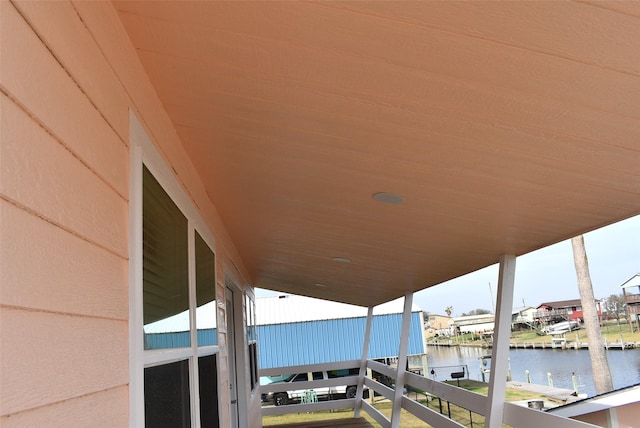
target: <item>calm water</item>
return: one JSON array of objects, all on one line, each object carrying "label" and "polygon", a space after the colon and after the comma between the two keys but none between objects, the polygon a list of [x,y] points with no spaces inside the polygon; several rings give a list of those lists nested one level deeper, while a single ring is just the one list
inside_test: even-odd
[{"label": "calm water", "polygon": [[[554,387],[563,388],[573,390],[572,371],[576,373],[579,393],[585,393],[589,396],[596,395],[588,350],[532,349],[510,349],[510,363],[512,380],[526,382],[526,370],[529,370],[532,383],[547,385],[547,373],[551,373]],[[437,347],[429,346],[427,349],[429,370],[434,369],[434,374],[429,376],[439,380],[450,380],[450,372],[461,371],[461,365],[466,365],[469,372],[469,378],[475,380],[482,380],[480,357],[491,353],[490,349],[466,347]],[[615,389],[640,383],[640,348],[629,350],[611,350],[607,352],[607,356]]]}]

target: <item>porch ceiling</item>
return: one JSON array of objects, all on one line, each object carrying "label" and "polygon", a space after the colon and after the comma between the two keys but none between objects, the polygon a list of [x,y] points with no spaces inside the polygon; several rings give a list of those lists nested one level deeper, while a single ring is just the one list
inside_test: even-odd
[{"label": "porch ceiling", "polygon": [[[378,304],[493,264],[503,252],[519,255],[640,213],[640,3],[598,2],[133,2],[114,2],[141,60],[227,228],[256,286],[366,306]],[[405,198],[402,205],[384,205],[371,199],[375,192],[393,192]],[[333,262],[332,257],[348,257],[352,263]]]}]

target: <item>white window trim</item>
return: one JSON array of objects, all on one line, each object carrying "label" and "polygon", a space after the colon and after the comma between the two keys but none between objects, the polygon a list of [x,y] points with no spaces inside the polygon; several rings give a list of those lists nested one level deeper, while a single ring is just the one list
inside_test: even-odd
[{"label": "white window trim", "polygon": [[[130,111],[130,159],[129,228],[130,232],[129,245],[129,388],[129,427],[145,427],[144,402],[144,368],[185,360],[197,361],[197,358],[218,353],[221,347],[215,345],[197,347],[197,329],[195,317],[195,256],[194,252],[195,230],[216,255],[215,239],[184,190],[175,177],[149,138],[146,132],[134,113]],[[143,164],[148,169],[188,220],[188,238],[190,314],[191,347],[174,349],[144,350],[143,323],[143,309],[142,200],[143,187],[142,182]],[[200,422],[198,417],[199,411],[198,370],[190,362],[189,367],[190,378],[191,424],[192,428],[199,428]]]}]

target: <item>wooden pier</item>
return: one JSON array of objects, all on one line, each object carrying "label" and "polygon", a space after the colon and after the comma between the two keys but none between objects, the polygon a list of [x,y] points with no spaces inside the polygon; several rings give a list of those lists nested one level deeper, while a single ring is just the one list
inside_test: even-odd
[{"label": "wooden pier", "polygon": [[540,394],[546,396],[544,408],[551,408],[570,403],[579,399],[575,393],[571,390],[562,388],[558,388],[549,386],[529,383],[516,381],[507,381],[507,388],[519,389]]},{"label": "wooden pier", "polygon": [[[576,350],[581,349],[588,349],[588,343],[584,342],[572,341],[559,339],[555,339],[550,342],[524,342],[510,343],[509,345],[511,349],[572,349]],[[622,341],[610,342],[605,341],[604,346],[606,350],[615,350],[638,349],[640,348],[640,342],[626,342]],[[458,343],[448,340],[449,341],[433,342],[426,343],[429,346],[442,346],[446,347],[465,346],[472,346],[486,348],[491,348],[493,344],[489,343],[478,344],[464,343]]]},{"label": "wooden pier", "polygon": [[[558,341],[546,342],[536,342],[514,343],[510,343],[510,348],[515,349],[572,349],[576,350],[581,349],[588,349],[588,343],[584,342],[575,342],[556,340]],[[640,343],[634,342],[621,342],[605,342],[604,346],[606,350],[620,350],[640,348]]]}]

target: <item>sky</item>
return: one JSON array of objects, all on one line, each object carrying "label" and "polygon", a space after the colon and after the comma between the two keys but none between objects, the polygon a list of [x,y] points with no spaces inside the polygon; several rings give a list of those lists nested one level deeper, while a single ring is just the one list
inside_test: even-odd
[{"label": "sky", "polygon": [[[584,235],[585,244],[595,298],[605,298],[622,292],[620,285],[640,271],[640,215],[591,232]],[[536,307],[543,302],[574,299],[579,299],[579,295],[570,239],[519,257],[516,261],[515,283],[513,307],[530,306]],[[485,309],[494,311],[498,281],[498,266],[494,265],[415,293],[414,302],[424,311],[434,314],[445,314],[445,308],[452,306],[452,316],[458,316],[475,309]],[[275,295],[272,291],[256,289],[256,297]]]},{"label": "sky", "polygon": [[[620,285],[640,271],[640,215],[585,234],[584,239],[595,298],[605,298],[622,292]],[[513,307],[530,306],[536,307],[543,302],[574,299],[580,299],[570,239],[559,243],[524,255],[517,258],[513,302]],[[452,316],[459,316],[474,309],[487,309],[494,313],[498,278],[498,265],[494,265],[414,294],[414,302],[424,310],[433,314],[445,314],[446,306],[452,306]]]}]

